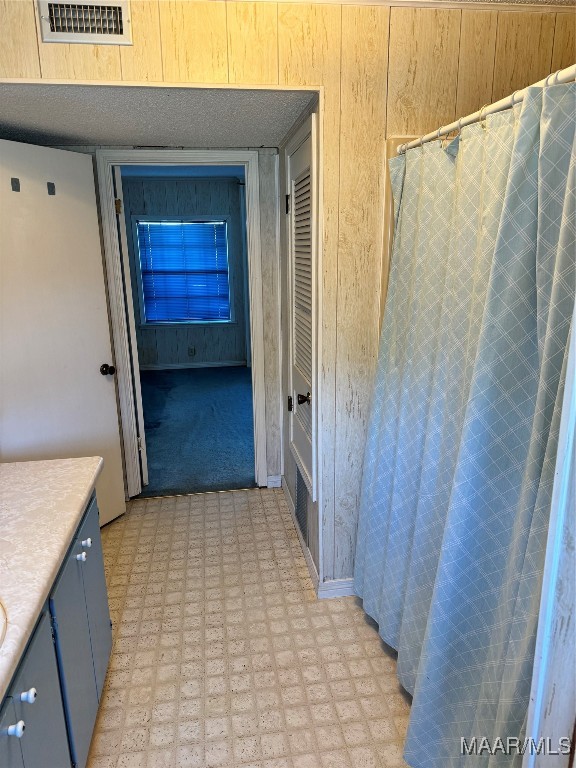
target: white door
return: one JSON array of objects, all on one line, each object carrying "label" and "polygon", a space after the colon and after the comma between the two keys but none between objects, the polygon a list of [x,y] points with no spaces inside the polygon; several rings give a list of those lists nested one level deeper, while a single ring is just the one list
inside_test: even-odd
[{"label": "white door", "polygon": [[292,408],[289,421],[291,450],[312,497],[316,501],[316,471],[317,389],[316,385],[317,333],[316,263],[317,259],[317,202],[314,142],[314,123],[310,122],[289,144],[286,151],[287,159],[287,180],[289,200],[290,329],[290,388],[292,400]]},{"label": "white door", "polygon": [[92,161],[88,155],[0,140],[0,459],[4,462],[100,455],[105,464],[97,486],[102,525],[126,510],[114,375],[100,373],[101,364],[112,365],[112,360]]}]

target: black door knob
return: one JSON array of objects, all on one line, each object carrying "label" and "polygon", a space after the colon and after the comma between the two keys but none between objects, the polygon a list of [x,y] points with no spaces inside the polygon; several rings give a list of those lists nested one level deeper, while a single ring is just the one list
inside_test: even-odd
[{"label": "black door knob", "polygon": [[300,406],[306,403],[311,403],[311,393],[307,391],[307,395],[297,394],[297,402]]},{"label": "black door knob", "polygon": [[115,366],[111,365],[105,363],[100,366],[100,373],[104,376],[109,375],[113,375],[115,372]]}]

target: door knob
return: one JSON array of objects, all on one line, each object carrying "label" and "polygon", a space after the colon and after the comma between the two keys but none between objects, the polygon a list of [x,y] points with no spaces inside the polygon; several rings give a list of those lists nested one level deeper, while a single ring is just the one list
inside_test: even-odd
[{"label": "door knob", "polygon": [[297,394],[297,402],[300,406],[306,403],[311,403],[311,393],[307,391],[307,395]]},{"label": "door knob", "polygon": [[20,693],[20,701],[32,704],[34,703],[37,697],[37,690],[34,688],[32,688],[27,691]]},{"label": "door knob", "polygon": [[22,738],[25,728],[25,723],[22,719],[15,724],[8,726],[7,731],[8,736],[13,736],[17,738]]},{"label": "door knob", "polygon": [[113,365],[110,365],[105,363],[100,366],[100,373],[104,376],[108,375],[112,375],[114,374],[116,369]]}]

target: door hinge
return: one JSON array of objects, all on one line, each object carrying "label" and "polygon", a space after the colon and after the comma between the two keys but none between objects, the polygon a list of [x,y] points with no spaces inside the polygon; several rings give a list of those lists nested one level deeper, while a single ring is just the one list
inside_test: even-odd
[{"label": "door hinge", "polygon": [[288,411],[291,412],[293,411],[293,398],[292,396],[288,396],[287,401],[288,401],[287,406]]},{"label": "door hinge", "polygon": [[289,214],[290,210],[290,194],[286,194],[285,199],[285,210],[286,214]]},{"label": "door hinge", "polygon": [[142,451],[142,437],[138,436],[140,437],[137,437],[137,442],[138,450],[141,451]]},{"label": "door hinge", "polygon": [[117,215],[120,215],[122,212],[122,200],[116,197],[115,202],[115,210]]}]

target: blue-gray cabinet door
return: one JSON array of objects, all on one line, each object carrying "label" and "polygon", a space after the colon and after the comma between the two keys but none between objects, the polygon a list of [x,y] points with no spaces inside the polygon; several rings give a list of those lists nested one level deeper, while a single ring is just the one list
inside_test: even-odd
[{"label": "blue-gray cabinet door", "polygon": [[101,696],[112,647],[112,634],[103,559],[98,510],[96,499],[93,499],[78,534],[78,543],[86,555],[86,560],[82,565],[82,571],[92,651],[96,685],[99,701]]},{"label": "blue-gray cabinet door", "polygon": [[85,768],[98,706],[98,698],[94,675],[90,637],[86,608],[82,570],[85,565],[81,558],[82,548],[76,541],[67,556],[50,598],[50,611],[53,616],[61,684],[67,722],[72,760],[80,768]]},{"label": "blue-gray cabinet door", "polygon": [[21,748],[21,739],[14,735],[8,735],[8,727],[16,725],[17,721],[15,710],[13,704],[12,699],[8,697],[0,711],[0,764],[1,768],[24,768],[24,765]]},{"label": "blue-gray cabinet door", "polygon": [[43,768],[52,767],[65,768],[70,765],[70,755],[56,659],[56,653],[51,631],[49,614],[45,612],[42,616],[22,661],[11,689],[17,720],[23,720],[27,726],[21,741],[22,752],[26,768]]}]

